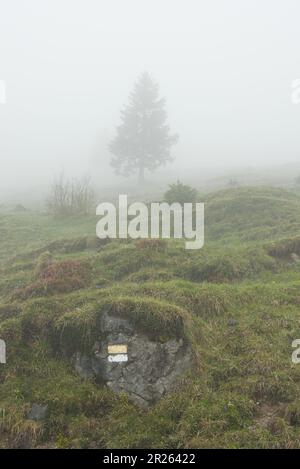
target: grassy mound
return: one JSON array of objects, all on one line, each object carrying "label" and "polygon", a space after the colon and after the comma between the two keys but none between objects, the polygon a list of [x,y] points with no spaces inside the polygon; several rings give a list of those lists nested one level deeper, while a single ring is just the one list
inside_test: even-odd
[{"label": "grassy mound", "polygon": [[101,337],[100,326],[101,317],[103,313],[107,313],[113,316],[119,316],[129,319],[136,329],[144,333],[153,340],[160,341],[173,337],[182,337],[184,334],[184,324],[183,320],[188,318],[188,313],[183,309],[160,300],[149,298],[119,296],[113,297],[105,297],[94,305],[90,306],[86,306],[67,313],[60,317],[54,324],[55,332],[60,339],[60,343],[62,348],[72,353],[77,350],[90,350],[95,342]]},{"label": "grassy mound", "polygon": [[223,190],[209,196],[206,201],[206,216],[205,221],[209,236],[215,239],[220,239],[225,237],[233,239],[238,237],[249,241],[257,241],[271,237],[275,238],[283,235],[287,233],[291,234],[300,230],[300,202],[299,195],[282,189],[271,188],[267,187],[247,187]]},{"label": "grassy mound", "polygon": [[36,296],[40,296],[58,293],[65,293],[85,287],[89,284],[91,277],[91,268],[89,263],[85,260],[67,260],[56,262],[42,260],[35,270],[36,278],[32,283],[23,288],[17,289],[14,294],[14,299],[24,299]]},{"label": "grassy mound", "polygon": [[222,282],[240,280],[254,276],[267,270],[272,271],[276,271],[276,264],[272,258],[261,248],[256,249],[252,248],[240,249],[227,249],[225,253],[221,249],[209,250],[204,250],[185,260],[177,271],[178,275],[180,274],[193,281],[202,282]]},{"label": "grassy mound", "polygon": [[300,255],[300,236],[296,236],[296,237],[289,238],[277,241],[278,242],[273,242],[272,244],[267,246],[268,251],[269,255],[270,255],[276,258],[280,258],[282,259],[287,258],[293,253]]}]

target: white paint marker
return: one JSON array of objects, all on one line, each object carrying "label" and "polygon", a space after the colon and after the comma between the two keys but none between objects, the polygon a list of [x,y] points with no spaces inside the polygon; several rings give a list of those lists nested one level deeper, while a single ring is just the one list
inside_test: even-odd
[{"label": "white paint marker", "polygon": [[128,360],[128,355],[126,354],[117,354],[113,355],[109,355],[108,358],[108,362],[127,362]]}]

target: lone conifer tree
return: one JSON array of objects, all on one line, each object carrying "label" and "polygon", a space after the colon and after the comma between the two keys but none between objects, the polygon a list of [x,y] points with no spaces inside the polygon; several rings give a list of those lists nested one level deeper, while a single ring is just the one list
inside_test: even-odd
[{"label": "lone conifer tree", "polygon": [[144,181],[145,170],[153,171],[158,167],[172,160],[170,152],[172,146],[178,141],[178,135],[171,135],[169,127],[166,122],[167,118],[167,114],[164,108],[165,100],[159,97],[158,85],[154,82],[148,72],[144,72],[135,85],[133,91],[129,97],[129,103],[121,112],[121,124],[117,129],[117,134],[110,144],[110,150],[113,155],[111,162],[117,173],[127,176],[134,172],[138,172],[138,177],[140,182]]}]

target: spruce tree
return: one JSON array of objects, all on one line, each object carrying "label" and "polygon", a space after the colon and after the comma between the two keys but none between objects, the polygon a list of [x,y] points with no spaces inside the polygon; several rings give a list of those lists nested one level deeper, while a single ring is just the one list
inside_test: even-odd
[{"label": "spruce tree", "polygon": [[117,134],[110,144],[110,150],[113,156],[111,163],[117,173],[127,176],[137,172],[140,183],[144,181],[145,170],[153,171],[160,166],[172,160],[171,151],[171,147],[178,141],[178,136],[170,134],[170,130],[167,122],[167,114],[165,110],[165,100],[159,97],[159,89],[158,84],[154,82],[148,72],[144,72],[136,83],[132,92],[129,97],[129,103],[121,112],[121,124],[117,129]]}]

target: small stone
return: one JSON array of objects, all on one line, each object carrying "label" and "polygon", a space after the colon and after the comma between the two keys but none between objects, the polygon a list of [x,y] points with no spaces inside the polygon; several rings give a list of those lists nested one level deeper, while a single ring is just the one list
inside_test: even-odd
[{"label": "small stone", "polygon": [[48,405],[41,405],[34,403],[31,408],[27,416],[27,418],[31,420],[38,421],[45,419],[47,413],[48,407]]},{"label": "small stone", "polygon": [[228,326],[233,327],[237,326],[238,325],[238,321],[234,319],[230,319],[227,324]]}]

